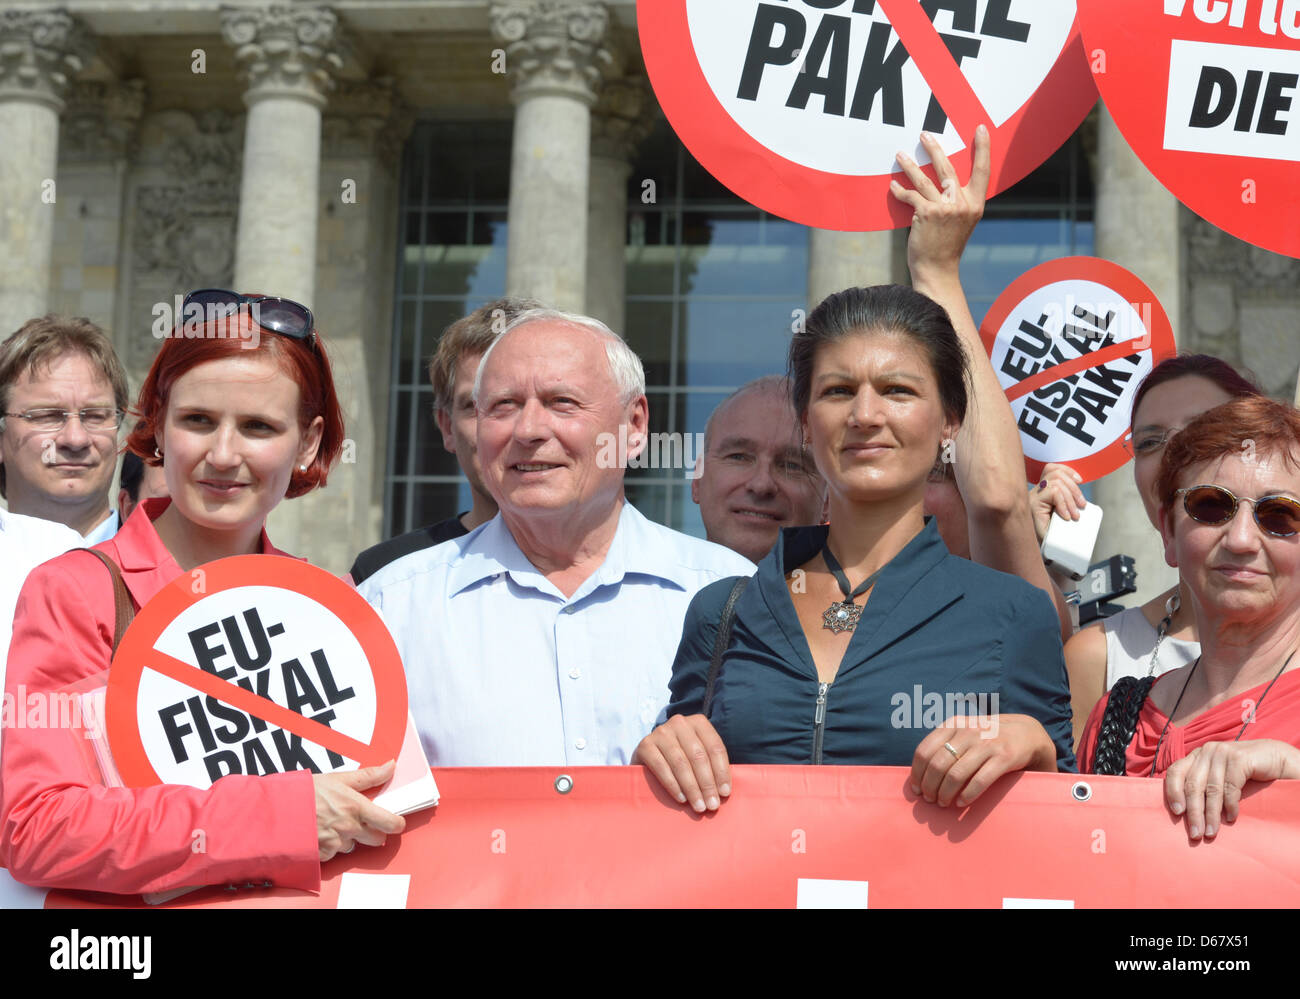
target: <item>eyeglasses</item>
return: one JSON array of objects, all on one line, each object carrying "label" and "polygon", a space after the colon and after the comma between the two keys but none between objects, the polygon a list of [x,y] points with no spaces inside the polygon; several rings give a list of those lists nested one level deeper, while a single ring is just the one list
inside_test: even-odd
[{"label": "eyeglasses", "polygon": [[22,413],[3,413],[5,417],[25,420],[35,430],[41,432],[56,432],[62,430],[70,417],[76,416],[85,430],[90,433],[114,430],[122,423],[123,410],[107,407],[93,407],[76,411],[67,411],[55,408],[30,410]]},{"label": "eyeglasses", "polygon": [[250,306],[250,318],[262,329],[305,342],[314,349],[317,339],[311,309],[289,299],[259,295],[244,295],[226,289],[201,289],[189,293],[184,297],[183,316],[192,303],[202,308],[205,318],[231,318],[246,305]]},{"label": "eyeglasses", "polygon": [[1181,431],[1181,427],[1168,429],[1160,434],[1143,434],[1140,438],[1135,440],[1133,434],[1127,434],[1123,442],[1123,448],[1131,454],[1138,456],[1145,456],[1153,454],[1162,449],[1174,435]]},{"label": "eyeglasses", "polygon": [[1277,537],[1290,537],[1300,532],[1300,502],[1290,497],[1278,495],[1265,496],[1254,500],[1238,497],[1226,488],[1215,485],[1199,485],[1176,490],[1174,496],[1182,496],[1184,508],[1190,518],[1200,523],[1217,526],[1230,522],[1235,517],[1239,502],[1251,503],[1255,522],[1264,532]]}]

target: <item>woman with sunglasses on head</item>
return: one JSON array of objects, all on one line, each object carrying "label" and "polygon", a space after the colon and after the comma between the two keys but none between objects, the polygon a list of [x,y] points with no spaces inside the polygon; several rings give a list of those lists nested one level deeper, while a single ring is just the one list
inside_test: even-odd
[{"label": "woman with sunglasses on head", "polygon": [[1235,820],[1242,790],[1248,782],[1300,776],[1300,565],[1300,412],[1264,396],[1237,398],[1196,418],[1168,442],[1155,481],[1159,523],[1168,562],[1179,569],[1201,648],[1194,662],[1154,678],[1124,677],[1094,708],[1083,734],[1080,758],[1087,772],[1164,777],[1167,803],[1176,816],[1185,814],[1189,838],[1214,837],[1222,819]]},{"label": "woman with sunglasses on head", "polygon": [[[1089,714],[1100,698],[1123,676],[1157,676],[1191,662],[1200,650],[1185,584],[1180,584],[1142,604],[1083,628],[1065,643],[1065,659],[1070,678],[1074,735],[1077,743]],[[1260,395],[1259,386],[1219,358],[1197,354],[1168,358],[1153,369],[1135,393],[1128,448],[1133,455],[1133,472],[1149,522],[1157,529],[1159,504],[1154,484],[1169,439],[1194,418],[1233,399]],[[1082,495],[1059,477],[1030,495],[1036,518],[1054,509],[1060,516],[1075,519]]]},{"label": "woman with sunglasses on head", "polygon": [[[278,503],[322,485],[342,446],[343,424],[328,360],[308,309],[288,300],[211,290],[186,296],[184,320],[162,344],[140,391],[128,447],[151,465],[162,464],[170,497],[142,502],[113,540],[96,547],[116,566],[136,611],[172,579],[216,558],[256,553],[282,555],[265,536],[265,518]],[[89,774],[75,739],[87,733],[58,728],[6,728],[0,772],[0,862],[19,880],[33,885],[118,893],[159,892],[183,886],[237,882],[318,890],[321,862],[361,844],[377,845],[404,828],[403,819],[373,805],[360,791],[388,780],[394,764],[343,774],[290,773],[223,777],[206,790],[172,784],[140,788],[104,787]],[[9,691],[55,699],[65,687],[107,671],[112,657],[115,627],[114,576],[96,555],[78,549],[31,572],[19,597],[8,664]],[[202,830],[207,850],[195,852],[195,830]]]}]

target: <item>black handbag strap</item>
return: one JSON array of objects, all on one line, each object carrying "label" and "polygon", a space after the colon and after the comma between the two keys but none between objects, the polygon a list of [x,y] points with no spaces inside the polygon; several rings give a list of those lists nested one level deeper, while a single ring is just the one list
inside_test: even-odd
[{"label": "black handbag strap", "polygon": [[1099,728],[1092,768],[1093,773],[1124,776],[1126,772],[1126,752],[1135,735],[1142,706],[1156,678],[1126,676],[1120,678],[1113,687]]},{"label": "black handbag strap", "polygon": [[749,577],[740,577],[733,586],[721,612],[707,678],[702,710],[703,715],[708,716],[712,702],[717,678],[719,674],[723,657],[729,646],[735,617],[737,602],[749,582]]}]

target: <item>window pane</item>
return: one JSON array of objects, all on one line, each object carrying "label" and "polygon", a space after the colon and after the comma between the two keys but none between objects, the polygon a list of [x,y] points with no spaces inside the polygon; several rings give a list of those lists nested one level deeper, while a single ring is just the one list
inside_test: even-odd
[{"label": "window pane", "polygon": [[468,508],[469,504],[460,505],[461,486],[456,483],[434,483],[422,482],[414,485],[415,494],[414,503],[414,523],[410,529],[432,525],[453,517],[463,510]]},{"label": "window pane", "polygon": [[657,523],[665,524],[667,515],[666,500],[666,490],[661,484],[642,484],[630,478],[626,485],[626,497],[633,506],[648,519]]},{"label": "window pane", "polygon": [[[398,249],[400,301],[394,312],[394,337],[398,367],[391,412],[395,464],[387,471],[393,484],[385,531],[388,536],[455,515],[469,506],[468,485],[447,480],[413,486],[404,478],[413,475],[445,477],[460,476],[454,456],[444,450],[432,413],[426,365],[444,329],[476,306],[504,295],[509,168],[512,119],[490,121],[418,123],[408,143],[402,185],[404,208]],[[408,520],[403,503],[412,496],[412,515]]]},{"label": "window pane", "polygon": [[389,507],[386,511],[386,523],[390,525],[384,532],[384,537],[390,537],[404,532],[405,528],[401,526],[404,522],[406,494],[407,486],[405,482],[392,482],[392,490]]},{"label": "window pane", "polygon": [[410,475],[410,447],[411,441],[410,418],[412,393],[408,390],[397,390],[396,395],[396,403],[392,431],[395,443],[395,470],[397,475]]},{"label": "window pane", "polygon": [[628,302],[625,319],[625,337],[632,348],[642,359],[647,386],[665,386],[679,382],[682,370],[679,360],[677,378],[673,374],[670,367],[673,333],[673,306],[671,302],[640,302]]},{"label": "window pane", "polygon": [[460,472],[455,455],[445,449],[441,432],[437,426],[432,411],[432,388],[427,391],[421,391],[418,396],[417,427],[417,449],[415,474],[423,476],[434,475],[458,476]]},{"label": "window pane", "polygon": [[419,311],[418,301],[408,300],[400,303],[398,311],[399,363],[397,378],[399,384],[410,383],[418,369],[419,337],[417,323]]},{"label": "window pane", "polygon": [[689,298],[681,335],[681,351],[687,360],[688,384],[713,387],[729,386],[734,387],[766,374],[784,373],[793,311],[803,306],[796,298],[783,303]]}]

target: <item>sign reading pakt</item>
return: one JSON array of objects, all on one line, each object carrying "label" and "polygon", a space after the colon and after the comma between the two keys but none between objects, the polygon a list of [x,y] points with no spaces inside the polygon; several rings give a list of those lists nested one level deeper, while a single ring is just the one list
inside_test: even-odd
[{"label": "sign reading pakt", "polygon": [[1080,0],[1080,20],[1098,87],[1120,131],[1150,171],[1184,204],[1213,224],[1258,247],[1300,257],[1300,203],[1294,195],[1300,183],[1300,0],[1167,0],[1135,3],[1130,0]]},{"label": "sign reading pakt", "polygon": [[106,701],[107,730],[115,763],[127,787],[171,782],[203,788],[230,774],[260,775],[301,769],[319,773],[351,770],[397,758],[406,729],[407,702],[401,659],[382,620],[351,587],[322,569],[282,556],[250,555],[218,560],[177,578],[143,607],[124,637],[110,671]]},{"label": "sign reading pakt", "polygon": [[969,170],[971,154],[966,144],[979,124],[990,125],[994,168],[990,195],[1005,189],[1037,167],[1070,136],[1097,99],[1079,34],[1073,0],[645,0],[638,4],[638,28],[648,72],[657,97],[676,133],[705,168],[739,196],[773,214],[820,228],[861,231],[910,225],[912,210],[889,196],[889,183],[899,172],[894,156],[901,150],[913,150],[918,162],[929,163],[917,140],[923,129],[937,135],[959,173]]},{"label": "sign reading pakt", "polygon": [[1096,258],[1074,257],[1044,263],[1017,279],[993,305],[981,329],[981,338],[1018,422],[1029,482],[1039,481],[1045,463],[1066,462],[1089,482],[1121,467],[1131,457],[1125,449],[1135,391],[1155,364],[1176,352],[1171,323],[1153,292],[1137,276],[1113,263]]}]

